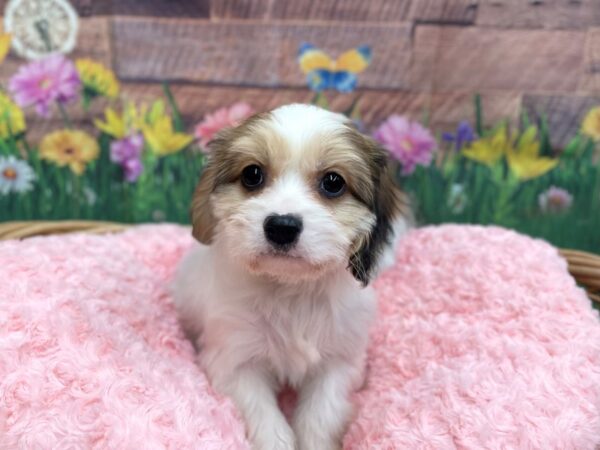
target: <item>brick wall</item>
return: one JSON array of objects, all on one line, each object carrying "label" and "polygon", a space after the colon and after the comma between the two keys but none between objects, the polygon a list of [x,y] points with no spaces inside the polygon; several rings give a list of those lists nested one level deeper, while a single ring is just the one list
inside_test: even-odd
[{"label": "brick wall", "polygon": [[[588,108],[600,99],[600,0],[184,0],[75,0],[74,4],[82,17],[79,43],[74,56],[91,56],[112,67],[121,79],[127,96],[135,100],[151,99],[161,94],[160,82],[167,79],[171,82],[185,118],[190,125],[215,108],[242,99],[260,110],[293,101],[308,101],[312,95],[304,86],[304,77],[298,68],[295,57],[299,43],[309,41],[335,55],[355,45],[368,44],[373,48],[373,64],[359,79],[364,117],[368,123],[376,124],[392,112],[406,113],[418,118],[427,113],[434,129],[447,129],[460,120],[473,117],[472,98],[476,91],[482,95],[486,122],[490,122],[506,117],[515,121],[524,107],[533,114],[545,113],[550,119],[557,145],[561,145]],[[19,61],[12,55],[0,69],[2,81],[14,71]],[[331,94],[334,108],[349,106],[354,96]],[[45,122],[37,127],[38,133],[57,124]],[[75,120],[84,120],[82,111],[74,111]]]}]

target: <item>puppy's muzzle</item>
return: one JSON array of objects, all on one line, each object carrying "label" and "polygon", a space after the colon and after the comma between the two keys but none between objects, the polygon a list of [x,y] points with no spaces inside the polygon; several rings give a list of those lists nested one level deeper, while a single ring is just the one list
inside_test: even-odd
[{"label": "puppy's muzzle", "polygon": [[263,226],[266,239],[276,248],[280,250],[286,250],[295,244],[302,230],[303,225],[301,217],[289,214],[284,215],[272,214],[265,219]]}]

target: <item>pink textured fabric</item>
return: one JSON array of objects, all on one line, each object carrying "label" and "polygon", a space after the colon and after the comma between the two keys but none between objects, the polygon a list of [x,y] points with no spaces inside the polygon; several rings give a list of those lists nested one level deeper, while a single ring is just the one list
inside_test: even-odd
[{"label": "pink textured fabric", "polygon": [[[600,324],[598,315],[567,273],[565,264],[550,245],[497,228],[445,226],[414,231],[398,246],[398,264],[375,283],[380,296],[380,314],[373,332],[366,389],[355,395],[357,414],[345,438],[345,449],[452,448],[522,448],[593,449],[600,441]],[[215,394],[194,362],[194,352],[180,331],[167,287],[179,258],[192,242],[187,229],[173,226],[143,226],[116,236],[69,235],[0,244],[0,397],[0,448],[247,449],[243,426],[231,402]]]}]

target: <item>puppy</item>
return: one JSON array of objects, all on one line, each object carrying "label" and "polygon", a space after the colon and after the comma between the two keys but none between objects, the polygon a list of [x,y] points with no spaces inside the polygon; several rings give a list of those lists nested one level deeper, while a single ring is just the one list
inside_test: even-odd
[{"label": "puppy", "polygon": [[[200,351],[199,359],[215,390],[232,398],[246,422],[247,434],[255,449],[324,450],[340,448],[342,436],[352,412],[350,393],[362,384],[369,325],[376,311],[374,294],[367,284],[383,265],[381,261],[393,262],[393,244],[406,228],[408,212],[388,166],[386,153],[371,139],[357,132],[347,117],[308,105],[293,104],[254,116],[236,128],[223,131],[210,145],[211,155],[194,196],[192,208],[193,236],[201,243],[183,261],[176,277],[174,296],[182,324]],[[290,425],[278,407],[277,392],[286,385],[298,390],[298,403]]]}]

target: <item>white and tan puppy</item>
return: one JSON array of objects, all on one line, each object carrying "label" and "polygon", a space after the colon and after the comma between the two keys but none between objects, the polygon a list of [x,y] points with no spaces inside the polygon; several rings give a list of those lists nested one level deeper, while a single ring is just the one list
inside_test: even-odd
[{"label": "white and tan puppy", "polygon": [[[292,104],[251,118],[236,128],[223,132],[210,144],[211,156],[194,196],[192,212],[193,234],[201,243],[183,260],[175,284],[175,301],[184,327],[199,349],[199,359],[216,390],[232,398],[245,419],[248,436],[255,449],[326,450],[340,448],[342,436],[352,412],[349,396],[362,382],[369,325],[375,311],[375,295],[367,285],[387,257],[393,255],[394,241],[404,232],[407,213],[401,192],[395,187],[386,154],[373,140],[357,132],[346,117],[309,105]],[[298,405],[290,425],[278,407],[276,394],[286,384],[298,391]]]}]

